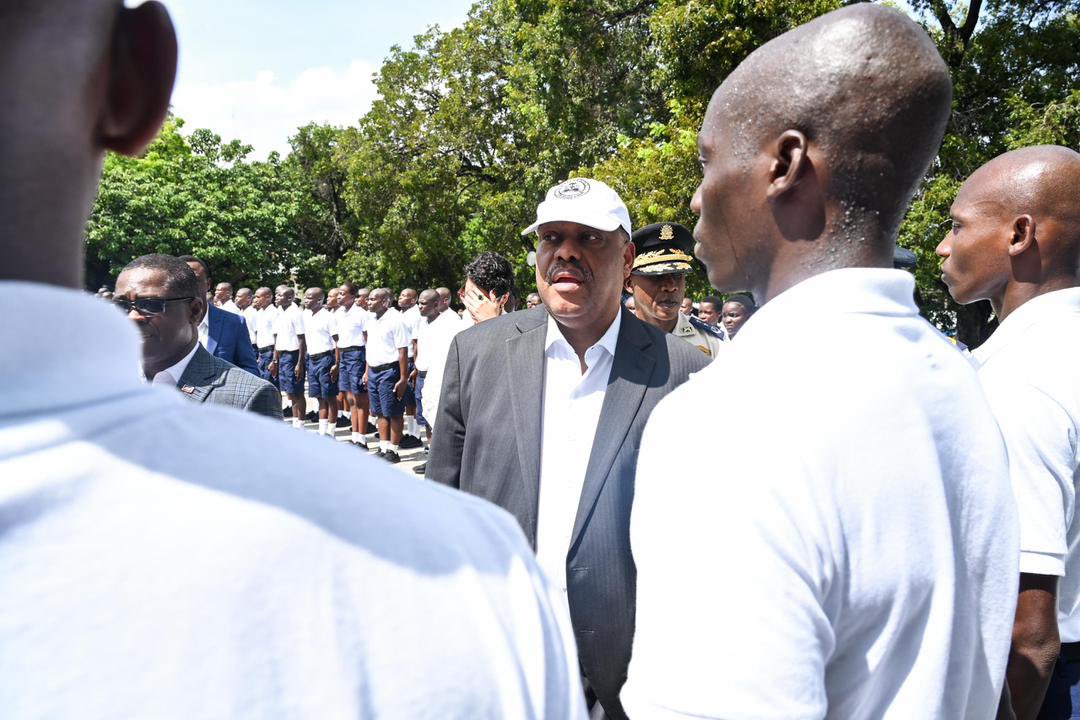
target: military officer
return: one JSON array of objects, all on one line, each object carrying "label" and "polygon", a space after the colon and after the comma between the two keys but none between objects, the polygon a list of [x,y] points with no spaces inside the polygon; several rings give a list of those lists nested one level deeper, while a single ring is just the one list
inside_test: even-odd
[{"label": "military officer", "polygon": [[637,252],[626,286],[634,301],[634,314],[640,319],[689,342],[710,358],[716,358],[722,337],[704,323],[697,323],[680,312],[680,306],[685,296],[687,275],[692,269],[693,238],[689,230],[675,223],[657,223],[642,228],[631,235]]}]

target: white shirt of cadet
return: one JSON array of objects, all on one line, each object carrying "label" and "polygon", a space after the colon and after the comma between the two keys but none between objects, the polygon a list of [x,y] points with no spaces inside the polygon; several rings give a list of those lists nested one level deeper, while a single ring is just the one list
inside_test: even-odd
[{"label": "white shirt of cadet", "polygon": [[356,302],[347,310],[340,307],[336,314],[338,336],[338,346],[343,348],[354,347],[361,347],[365,345],[364,333],[367,329],[370,314]]},{"label": "white shirt of cadet", "polygon": [[156,373],[150,382],[155,385],[162,385],[176,387],[199,346],[197,342],[188,353],[176,363],[170,367]]},{"label": "white shirt of cadet", "polygon": [[[808,278],[767,303],[741,328],[737,340],[704,369],[661,401],[648,420],[639,455],[630,533],[638,575],[635,634],[627,681],[621,695],[628,716],[636,718],[843,718],[847,719],[994,718],[1002,687],[1016,602],[1018,527],[1002,439],[970,362],[916,313],[911,275],[892,269],[842,269]],[[725,435],[723,463],[709,453],[681,451],[671,432],[706,406]]]},{"label": "white shirt of cadet", "polygon": [[278,313],[276,320],[276,349],[283,352],[288,351],[296,351],[300,349],[299,336],[304,334],[303,318],[302,311],[295,305],[290,303],[286,309]]},{"label": "white shirt of cadet", "polygon": [[408,346],[408,358],[414,358],[414,354],[411,341],[417,338],[420,326],[424,321],[417,305],[414,305],[408,310],[402,313],[402,320],[409,338],[410,342]]},{"label": "white shirt of cadet", "polygon": [[278,316],[282,312],[277,306],[269,305],[256,313],[255,322],[256,333],[255,338],[256,347],[263,348],[275,345],[274,337],[276,333],[276,325]]},{"label": "white shirt of cadet", "polygon": [[1080,480],[1080,287],[1047,293],[1025,303],[1008,315],[991,337],[972,353],[984,388],[999,423],[1009,454],[1010,473],[1020,517],[1020,572],[1063,577],[1058,585],[1058,623],[1062,643],[1080,642],[1080,523],[1076,516],[1076,498]]},{"label": "white shirt of cadet", "polygon": [[240,312],[244,319],[247,327],[251,344],[256,345],[256,324],[259,311],[251,304]]},{"label": "white shirt of cadet", "polygon": [[[113,308],[83,293],[27,283],[0,282],[0,315],[19,344],[0,347],[0,512],[8,531],[0,533],[0,713],[5,718],[285,720],[291,718],[400,718],[584,720],[586,716],[570,620],[546,582],[515,520],[491,504],[399,472],[345,448],[232,409],[190,403],[176,391],[141,382],[139,336],[133,323]],[[47,325],[22,307],[64,307]]]},{"label": "white shirt of cadet", "polygon": [[236,314],[242,314],[238,306],[230,299],[220,305],[219,308],[226,311]]},{"label": "white shirt of cadet", "polygon": [[384,312],[382,317],[378,318],[373,314],[369,316],[366,360],[368,367],[397,363],[399,359],[399,350],[408,346],[409,342],[408,333],[402,321],[402,314],[391,308]]},{"label": "white shirt of cadet", "polygon": [[303,310],[303,320],[305,339],[309,356],[332,351],[335,347],[333,336],[337,334],[336,319],[335,314],[324,307],[313,313],[309,310]]},{"label": "white shirt of cadet", "polygon": [[464,322],[455,312],[443,312],[431,323],[422,324],[419,331],[416,364],[417,369],[426,371],[423,393],[423,408],[425,417],[434,428],[437,417],[446,362],[453,339],[458,333],[473,326],[472,321]]},{"label": "white shirt of cadet", "polygon": [[601,338],[585,352],[586,372],[582,373],[580,360],[550,315],[546,331],[544,385],[537,529],[537,560],[556,587],[562,591],[565,601],[567,589],[566,562],[586,471],[612,367],[621,321],[621,313],[616,312],[614,320]]}]

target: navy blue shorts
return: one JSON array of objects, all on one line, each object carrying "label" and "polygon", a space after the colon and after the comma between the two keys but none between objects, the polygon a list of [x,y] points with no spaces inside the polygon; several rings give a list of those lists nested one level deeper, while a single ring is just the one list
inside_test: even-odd
[{"label": "navy blue shorts", "polygon": [[430,427],[429,423],[423,416],[423,407],[422,403],[423,389],[425,382],[425,378],[419,375],[419,372],[417,376],[415,391],[416,409],[416,418],[417,422],[426,427]]},{"label": "navy blue shorts", "polygon": [[295,371],[299,355],[299,351],[281,351],[279,358],[278,377],[280,390],[288,395],[303,394],[303,382],[295,377]]},{"label": "navy blue shorts", "polygon": [[383,418],[402,417],[404,413],[404,401],[397,398],[394,392],[394,386],[400,378],[399,366],[395,363],[392,367],[377,373],[369,368],[368,375],[368,387],[371,413]]},{"label": "navy blue shorts", "polygon": [[335,354],[331,352],[316,359],[307,356],[307,366],[308,396],[312,398],[320,398],[325,399],[335,397],[338,393],[337,383],[332,380],[330,371],[335,361]]},{"label": "navy blue shorts", "polygon": [[365,348],[360,348],[355,350],[343,351],[341,355],[341,365],[339,369],[339,387],[342,392],[357,394],[367,393],[367,389],[363,382],[363,377],[365,369]]},{"label": "navy blue shorts", "polygon": [[257,367],[260,373],[260,377],[265,380],[272,383],[276,387],[278,387],[278,380],[269,373],[269,366],[273,360],[274,350],[272,348],[264,352],[257,352]]}]

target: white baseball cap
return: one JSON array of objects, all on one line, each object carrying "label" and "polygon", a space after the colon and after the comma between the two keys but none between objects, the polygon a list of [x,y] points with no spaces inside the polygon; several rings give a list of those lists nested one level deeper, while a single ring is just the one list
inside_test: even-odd
[{"label": "white baseball cap", "polygon": [[532,234],[543,224],[553,222],[573,222],[607,232],[622,227],[629,236],[632,232],[628,209],[615,191],[605,183],[594,179],[580,178],[571,178],[549,189],[544,200],[537,208],[537,217],[535,222],[523,231],[522,235]]}]

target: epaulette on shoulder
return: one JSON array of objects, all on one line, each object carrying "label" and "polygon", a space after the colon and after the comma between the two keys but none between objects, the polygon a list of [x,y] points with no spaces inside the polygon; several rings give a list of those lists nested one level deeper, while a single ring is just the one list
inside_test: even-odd
[{"label": "epaulette on shoulder", "polygon": [[724,338],[723,333],[717,329],[700,320],[699,318],[693,316],[689,316],[690,323],[696,328],[721,340]]}]

